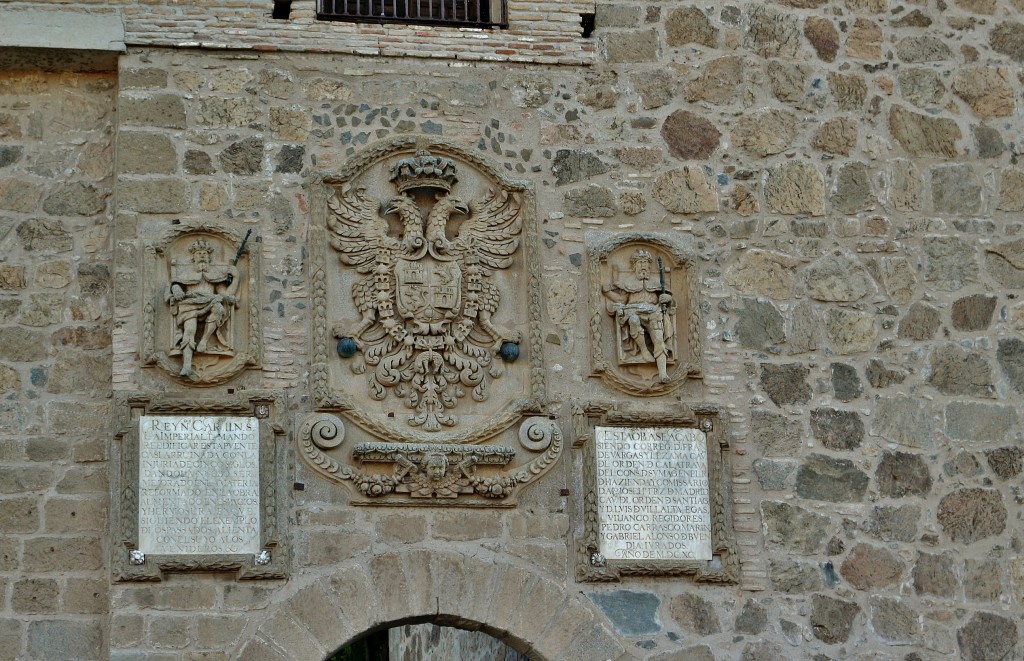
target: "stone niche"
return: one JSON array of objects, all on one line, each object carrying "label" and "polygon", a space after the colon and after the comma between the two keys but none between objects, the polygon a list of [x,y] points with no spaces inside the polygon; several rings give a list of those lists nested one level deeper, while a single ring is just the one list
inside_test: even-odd
[{"label": "stone niche", "polygon": [[578,581],[619,581],[623,575],[692,575],[697,582],[736,583],[739,577],[738,557],[732,534],[727,475],[723,451],[727,448],[719,414],[714,407],[691,408],[681,405],[670,410],[648,411],[627,411],[599,404],[575,402],[572,409],[573,447],[580,449],[583,469],[582,537],[576,540],[576,575]]},{"label": "stone niche", "polygon": [[203,402],[182,398],[123,395],[118,403],[120,430],[116,437],[112,490],[114,540],[111,564],[116,580],[161,580],[164,572],[201,571],[236,571],[239,578],[284,578],[287,551],[281,529],[278,466],[284,465],[285,430],[278,422],[281,397],[276,393],[253,392],[231,398]]},{"label": "stone niche", "polygon": [[157,241],[146,245],[141,355],[144,365],[155,367],[177,381],[189,386],[210,386],[225,382],[247,368],[259,367],[261,351],[259,324],[260,305],[259,286],[259,250],[250,250],[255,241],[250,232],[240,233],[214,222],[182,221]]},{"label": "stone niche", "polygon": [[691,237],[672,237],[643,233],[611,234],[600,232],[588,232],[586,238],[588,249],[588,273],[590,296],[590,330],[592,373],[613,387],[634,396],[659,396],[674,391],[689,379],[702,377],[701,324],[697,296],[698,280]]},{"label": "stone niche", "polygon": [[548,417],[540,320],[540,272],[534,193],[530,183],[509,179],[474,153],[437,138],[409,136],[385,141],[353,157],[341,171],[323,174],[312,198],[314,225],[310,232],[310,266],[313,313],[311,383],[317,413],[306,419],[298,436],[301,454],[319,475],[355,488],[356,504],[512,506],[522,488],[546,472],[562,452],[562,433]]}]

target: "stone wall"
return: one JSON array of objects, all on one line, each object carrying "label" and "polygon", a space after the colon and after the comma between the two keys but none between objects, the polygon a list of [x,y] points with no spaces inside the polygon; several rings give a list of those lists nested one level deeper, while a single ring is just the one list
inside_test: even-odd
[{"label": "stone wall", "polygon": [[[1024,33],[1019,2],[894,3],[878,0],[818,1],[704,6],[621,3],[596,6],[595,63],[578,67],[289,53],[161,48],[169,41],[138,31],[115,76],[5,72],[0,80],[0,379],[2,655],[36,658],[319,659],[368,629],[409,620],[484,629],[538,659],[1010,659],[1024,655],[1018,623],[1024,610],[1021,510],[1024,289],[1024,169],[1018,166]],[[396,135],[444,136],[536,187],[545,297],[543,331],[553,414],[567,431],[571,398],[655,408],[678,402],[719,406],[728,433],[733,527],[740,550],[740,585],[710,586],[684,578],[626,578],[617,586],[575,583],[572,539],[581,532],[581,456],[570,453],[510,510],[351,507],[349,493],[315,475],[296,455],[283,480],[290,486],[287,533],[294,551],[288,581],[240,582],[220,574],[177,574],[158,584],[112,584],[106,597],[106,457],[113,434],[109,391],[185,391],[138,360],[140,263],[144,242],[180,218],[213,219],[256,231],[263,260],[262,365],[220,388],[283,390],[294,430],[308,410],[310,330],[308,252],[311,184],[369,146]],[[692,237],[699,255],[704,378],[656,400],[628,397],[590,376],[586,255],[590,232],[640,231]],[[195,27],[174,10],[166,18],[166,32]]]}]

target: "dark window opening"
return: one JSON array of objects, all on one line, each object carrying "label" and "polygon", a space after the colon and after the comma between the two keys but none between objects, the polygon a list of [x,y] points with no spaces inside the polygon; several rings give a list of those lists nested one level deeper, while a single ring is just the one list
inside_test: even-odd
[{"label": "dark window opening", "polygon": [[275,1],[271,17],[278,20],[288,20],[290,16],[291,4],[291,0],[284,1]]},{"label": "dark window opening", "polygon": [[488,28],[507,28],[504,0],[319,0],[317,18],[324,20],[385,23],[392,22],[431,25],[431,24]]},{"label": "dark window opening", "polygon": [[595,13],[585,13],[580,15],[581,19],[582,33],[582,38],[589,38],[592,34],[595,28]]}]

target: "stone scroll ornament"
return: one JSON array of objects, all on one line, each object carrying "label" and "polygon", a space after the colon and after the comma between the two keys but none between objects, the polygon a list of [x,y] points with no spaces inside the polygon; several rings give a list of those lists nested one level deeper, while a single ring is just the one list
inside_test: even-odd
[{"label": "stone scroll ornament", "polygon": [[597,242],[589,247],[589,265],[591,289],[591,336],[593,372],[617,388],[633,395],[654,396],[667,393],[678,387],[688,378],[699,378],[701,374],[700,319],[697,304],[697,282],[693,252],[671,240],[652,234],[624,234]]},{"label": "stone scroll ornament", "polygon": [[144,306],[142,344],[144,364],[157,366],[173,378],[191,385],[214,385],[230,379],[247,367],[257,366],[259,357],[258,304],[257,286],[258,256],[248,249],[251,241],[251,230],[240,235],[216,224],[182,223],[175,227],[163,241],[146,246],[147,297]]},{"label": "stone scroll ornament", "polygon": [[554,443],[540,448],[494,444],[525,416],[545,414],[544,372],[540,336],[540,295],[533,192],[528,184],[507,179],[479,157],[445,141],[422,138],[401,138],[381,143],[353,159],[341,173],[324,176],[320,206],[323,224],[310,235],[314,318],[312,387],[318,410],[344,417],[356,439],[343,458],[323,459],[316,453],[339,454],[307,435],[307,458],[320,469],[329,461],[394,465],[394,472],[348,468],[325,471],[333,477],[358,485],[359,493],[371,499],[394,494],[413,500],[507,499],[521,481],[515,469],[549,455]]}]

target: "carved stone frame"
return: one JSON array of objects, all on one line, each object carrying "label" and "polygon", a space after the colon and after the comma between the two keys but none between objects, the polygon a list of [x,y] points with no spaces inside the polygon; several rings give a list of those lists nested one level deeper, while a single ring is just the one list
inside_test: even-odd
[{"label": "carved stone frame", "polygon": [[[285,508],[278,494],[286,493],[280,483],[278,467],[286,465],[287,439],[285,429],[279,422],[284,412],[281,393],[250,391],[231,397],[200,401],[192,399],[127,393],[119,396],[117,404],[118,426],[111,458],[111,517],[113,536],[111,566],[115,581],[161,581],[165,572],[236,571],[238,579],[276,579],[285,577],[289,554],[282,516]],[[256,554],[141,555],[138,550],[139,490],[139,417],[146,415],[174,415],[251,416],[260,419],[259,479],[260,509],[260,552]]]},{"label": "carved stone frame", "polygon": [[[315,225],[309,236],[312,310],[312,360],[310,383],[316,411],[341,412],[361,428],[381,439],[423,443],[480,443],[507,429],[527,415],[546,415],[547,411],[543,342],[541,330],[541,271],[535,213],[535,195],[531,183],[508,178],[476,154],[455,143],[429,136],[408,136],[385,140],[357,154],[338,171],[321,174],[312,187],[311,212]],[[351,397],[331,386],[328,363],[333,352],[328,320],[327,287],[328,242],[323,224],[328,212],[327,202],[333,187],[341,186],[381,160],[402,154],[411,154],[418,149],[427,149],[436,154],[471,164],[492,178],[506,190],[522,195],[523,233],[522,249],[528,281],[527,289],[528,327],[523,334],[527,344],[529,396],[511,400],[484,425],[457,431],[433,434],[396,426],[386,426],[366,414]]]},{"label": "carved stone frame", "polygon": [[[668,576],[691,575],[696,582],[735,584],[740,580],[739,560],[733,532],[728,470],[724,454],[728,444],[718,408],[706,406],[689,407],[682,404],[670,409],[643,412],[620,410],[611,406],[584,402],[572,402],[572,445],[581,453],[584,495],[582,501],[582,536],[575,540],[576,581],[612,582],[621,580],[621,576]],[[600,556],[594,428],[598,426],[695,428],[704,432],[707,438],[710,504],[711,508],[711,540],[713,559],[709,561],[640,561],[606,560]]]},{"label": "carved stone frame", "polygon": [[[693,240],[688,237],[671,237],[650,233],[630,233],[610,235],[597,232],[588,232],[587,239],[588,279],[591,313],[590,330],[592,374],[602,378],[615,388],[634,396],[659,396],[671,392],[683,384],[687,378],[702,378],[702,334],[699,304],[699,282],[694,248],[682,242]],[[605,307],[605,298],[602,292],[602,266],[611,254],[630,245],[640,248],[647,246],[668,254],[681,269],[683,282],[673,288],[686,294],[677,313],[678,328],[685,328],[685,350],[682,361],[674,368],[669,381],[646,384],[624,375],[618,367],[610,362],[605,354],[607,343],[615,341],[615,334],[606,332],[613,322]]]},{"label": "carved stone frame", "polygon": [[158,366],[173,379],[189,386],[209,386],[222,383],[232,378],[246,368],[259,367],[261,359],[260,307],[261,299],[259,292],[260,268],[260,256],[255,237],[251,237],[239,262],[244,265],[244,295],[240,297],[240,307],[235,312],[232,322],[240,326],[235,335],[244,340],[237,343],[234,356],[214,371],[192,378],[179,375],[180,367],[169,357],[168,352],[157,347],[157,323],[167,322],[167,315],[158,312],[164,305],[162,288],[166,285],[163,267],[170,258],[168,252],[172,244],[189,235],[200,237],[204,235],[212,236],[230,246],[241,246],[245,233],[239,233],[221,224],[209,221],[183,221],[171,229],[158,241],[146,244],[144,254],[144,280],[141,343],[142,364],[146,366]]}]

